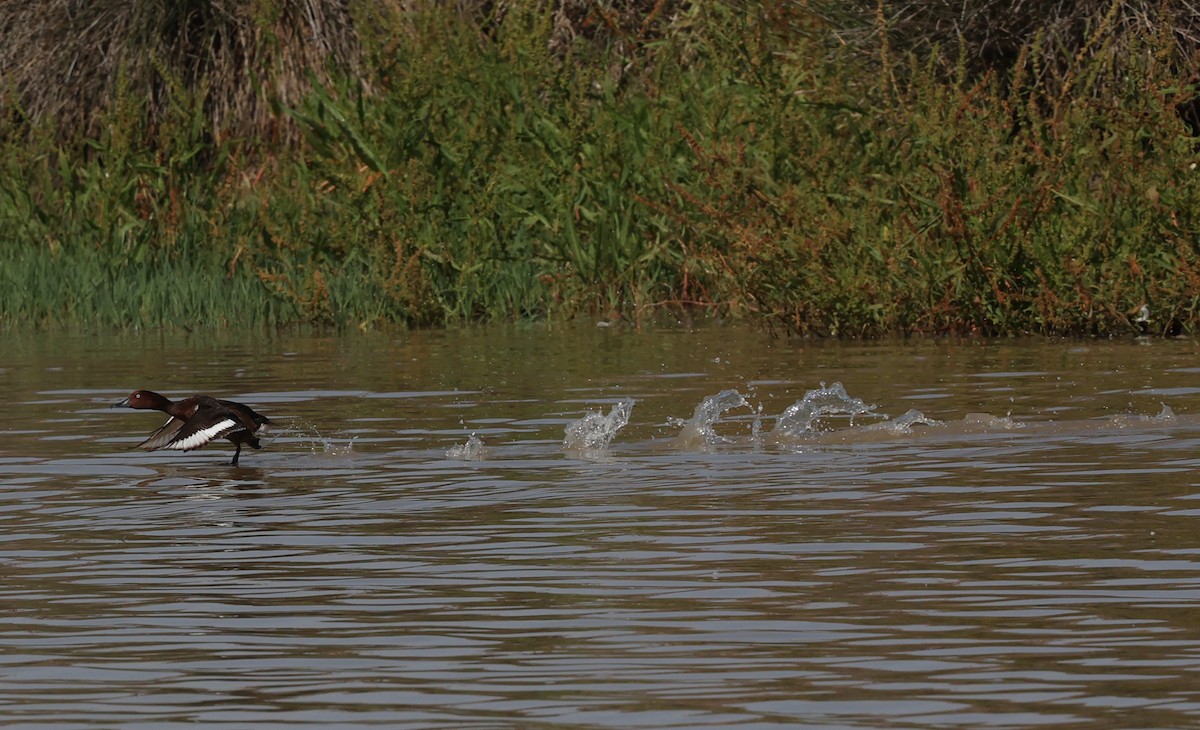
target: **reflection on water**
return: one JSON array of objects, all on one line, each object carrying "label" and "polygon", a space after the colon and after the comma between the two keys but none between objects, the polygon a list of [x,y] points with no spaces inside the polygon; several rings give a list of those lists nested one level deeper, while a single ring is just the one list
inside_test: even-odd
[{"label": "reflection on water", "polygon": [[[9,405],[0,414],[0,713],[4,727],[159,728],[198,724],[265,727],[1028,727],[1039,726],[1190,727],[1200,722],[1200,573],[1196,343],[1189,342],[824,344],[775,342],[737,329],[635,333],[530,329],[335,337],[14,338],[0,365]],[[131,450],[159,420],[106,406],[138,386],[177,396],[202,391],[246,402],[291,429],[232,468],[227,444],[185,454]]]}]

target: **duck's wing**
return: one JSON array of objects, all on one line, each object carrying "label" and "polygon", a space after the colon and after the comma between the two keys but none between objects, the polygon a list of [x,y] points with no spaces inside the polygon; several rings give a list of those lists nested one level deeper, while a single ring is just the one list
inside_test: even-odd
[{"label": "duck's wing", "polygon": [[234,418],[238,419],[251,434],[257,433],[261,429],[273,425],[270,419],[258,413],[248,406],[240,403],[224,400],[217,400],[216,403],[225,408]]},{"label": "duck's wing", "polygon": [[150,451],[159,449],[171,441],[185,422],[172,416],[159,428],[155,431],[144,441],[138,445],[138,448]]},{"label": "duck's wing", "polygon": [[185,451],[198,448],[214,440],[225,436],[235,431],[244,429],[242,423],[230,416],[223,416],[214,422],[207,425],[200,425],[195,417],[181,423],[172,435],[159,448]]}]

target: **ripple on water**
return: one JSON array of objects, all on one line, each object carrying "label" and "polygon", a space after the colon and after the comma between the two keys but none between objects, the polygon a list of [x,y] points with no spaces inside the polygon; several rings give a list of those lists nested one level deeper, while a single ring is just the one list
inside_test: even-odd
[{"label": "ripple on water", "polygon": [[[291,429],[233,469],[220,446],[185,455],[130,451],[150,425],[119,419],[105,407],[129,387],[88,388],[97,371],[131,368],[121,351],[54,351],[4,373],[54,372],[54,384],[22,380],[0,422],[10,450],[0,455],[1,697],[7,727],[166,727],[216,723],[260,727],[949,727],[1075,725],[1191,726],[1200,716],[1193,680],[1200,664],[1200,637],[1190,615],[1200,596],[1200,550],[1194,548],[1200,423],[1191,415],[1193,354],[1186,346],[872,345],[798,349],[704,334],[651,338],[609,332],[587,346],[546,335],[422,335],[382,342],[300,340],[256,357],[263,372],[228,378],[231,355],[222,350],[189,360],[184,383],[176,342],[144,376],[183,392],[194,380],[268,409]],[[575,423],[602,442],[602,459],[564,453],[564,432]],[[797,424],[787,440],[769,438],[780,422]],[[702,439],[679,439],[690,426]]]}]

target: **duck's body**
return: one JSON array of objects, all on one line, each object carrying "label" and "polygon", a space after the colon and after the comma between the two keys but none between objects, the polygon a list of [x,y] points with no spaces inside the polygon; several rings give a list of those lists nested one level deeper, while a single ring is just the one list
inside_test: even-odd
[{"label": "duck's body", "polygon": [[198,448],[218,438],[225,438],[237,447],[231,464],[236,467],[243,444],[256,449],[262,448],[258,437],[269,431],[272,422],[246,405],[202,395],[194,395],[178,401],[172,401],[157,393],[140,389],[112,407],[160,410],[170,416],[167,422],[138,446],[146,450],[166,449],[187,451]]}]

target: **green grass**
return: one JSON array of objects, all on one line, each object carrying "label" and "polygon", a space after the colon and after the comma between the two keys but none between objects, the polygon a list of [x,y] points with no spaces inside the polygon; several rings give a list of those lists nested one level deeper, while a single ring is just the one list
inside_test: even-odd
[{"label": "green grass", "polygon": [[[799,334],[852,337],[894,333],[1105,334],[1195,331],[1200,288],[1196,213],[1200,199],[1195,143],[1173,109],[1194,92],[1158,55],[1155,37],[1129,52],[1086,57],[1053,86],[1015,72],[978,75],[926,56],[838,56],[818,35],[786,31],[754,3],[686,10],[662,37],[645,40],[620,58],[580,41],[561,57],[550,52],[551,9],[522,4],[486,37],[471,23],[435,9],[406,18],[416,31],[377,48],[368,92],[349,78],[277,113],[299,125],[302,148],[267,154],[260,139],[210,143],[196,102],[181,91],[167,123],[152,131],[140,117],[135,88],[87,149],[61,147],[50,129],[31,140],[8,136],[0,171],[0,325],[108,328],[273,326],[301,322],[348,327],[425,326],[484,320],[618,315],[640,323],[662,308],[697,308]],[[1134,321],[1143,304],[1152,312],[1149,325]]]}]

